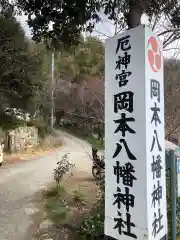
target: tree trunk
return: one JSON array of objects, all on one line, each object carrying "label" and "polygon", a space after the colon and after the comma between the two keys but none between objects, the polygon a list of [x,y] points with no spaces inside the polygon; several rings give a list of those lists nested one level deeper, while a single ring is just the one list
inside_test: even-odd
[{"label": "tree trunk", "polygon": [[141,23],[141,17],[143,13],[143,9],[141,5],[136,1],[132,0],[131,2],[130,0],[130,9],[128,14],[127,15],[127,21],[128,29],[134,28],[140,25]]}]

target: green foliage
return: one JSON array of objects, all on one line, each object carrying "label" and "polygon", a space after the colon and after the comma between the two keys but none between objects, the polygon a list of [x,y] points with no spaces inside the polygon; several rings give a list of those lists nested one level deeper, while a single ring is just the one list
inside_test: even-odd
[{"label": "green foliage", "polygon": [[[178,0],[171,1],[167,0],[161,1],[154,0],[132,1],[116,0],[118,1],[96,0],[91,1],[87,0],[80,1],[78,0],[69,1],[69,0],[60,1],[54,0],[38,1],[33,1],[29,0],[25,1],[20,0],[16,0],[16,5],[28,15],[28,24],[33,30],[33,36],[35,40],[39,41],[43,38],[44,39],[50,38],[54,41],[53,45],[55,46],[61,44],[70,45],[73,43],[77,43],[82,32],[86,30],[92,31],[96,22],[100,21],[103,13],[112,21],[119,24],[123,29],[127,24],[131,27],[130,14],[134,11],[140,12],[142,14],[143,12],[148,13],[149,17],[158,16],[161,14],[169,19],[170,23],[174,28],[179,27],[180,23],[180,8]],[[49,29],[49,23],[53,23],[53,30]]]},{"label": "green foliage", "polygon": [[105,140],[101,139],[100,140],[96,138],[92,135],[89,135],[86,139],[90,144],[94,146],[98,149],[104,149],[104,141]]},{"label": "green foliage", "polygon": [[91,215],[85,219],[81,226],[79,231],[80,233],[81,234],[85,235],[98,236],[102,235],[104,230],[104,215],[102,210],[98,213],[93,214],[95,215]]},{"label": "green foliage", "polygon": [[20,126],[24,126],[25,124],[26,123],[22,120],[20,120],[10,116],[6,116],[2,114],[0,114],[0,126],[4,131],[7,130],[14,129]]},{"label": "green foliage", "polygon": [[65,189],[61,186],[54,186],[50,188],[44,192],[44,196],[46,200],[47,199],[53,197],[60,197],[62,193],[63,194],[65,191]]},{"label": "green foliage", "polygon": [[46,192],[45,193],[45,199],[44,206],[49,218],[53,220],[54,222],[58,224],[60,223],[66,219],[68,214],[68,210],[61,198],[65,190],[61,187],[54,187]]},{"label": "green foliage", "polygon": [[52,133],[52,129],[47,123],[36,121],[38,120],[33,120],[27,123],[28,126],[33,126],[37,128],[38,130],[38,134],[40,138],[43,138],[48,135]]},{"label": "green foliage", "polygon": [[[38,3],[30,1],[24,1],[18,0],[17,3],[18,7],[24,11],[28,16],[28,22],[29,26],[33,28],[33,36],[34,40],[39,41],[43,38],[44,39],[49,39],[49,38],[53,39],[53,45],[56,46],[62,43],[67,46],[68,46],[74,43],[77,43],[82,32],[86,27],[84,26],[89,20],[93,18],[93,22],[96,22],[99,18],[95,10],[100,10],[100,6],[99,1],[92,1],[90,2],[86,0],[84,1],[78,1],[76,0],[71,2],[67,1],[50,1],[48,0],[44,2],[38,2]],[[53,30],[49,30],[48,24],[52,21],[53,23]],[[91,28],[92,22],[91,22],[88,27]]]},{"label": "green foliage", "polygon": [[79,189],[78,189],[74,191],[74,197],[73,197],[76,202],[85,202],[85,196],[83,192]]},{"label": "green foliage", "polygon": [[57,166],[54,170],[54,180],[56,181],[57,185],[57,187],[65,174],[71,172],[75,165],[69,162],[68,154],[64,154],[66,155],[63,155],[61,160],[57,162]]},{"label": "green foliage", "polygon": [[57,77],[61,77],[70,81],[75,82],[79,82],[83,80],[88,76],[98,76],[103,79],[104,73],[104,47],[103,43],[99,40],[93,37],[90,37],[86,39],[82,39],[80,43],[76,46],[72,46],[69,50],[70,51],[64,51],[66,50],[62,49],[60,54],[57,53],[55,63],[56,61],[55,70],[55,74]]},{"label": "green foliage", "polygon": [[34,100],[41,85],[39,79],[39,64],[38,60],[32,53],[29,48],[30,41],[26,38],[24,32],[19,23],[15,18],[11,11],[10,13],[8,9],[0,13],[0,71],[0,87],[1,103],[1,107],[4,105],[17,108],[25,109],[31,111],[33,106],[35,105]]},{"label": "green foliage", "polygon": [[102,194],[100,198],[97,202],[95,207],[93,208],[88,217],[85,218],[81,224],[79,229],[78,232],[83,235],[85,235],[98,236],[103,235],[104,231],[104,207],[105,209],[104,200],[104,194]]}]

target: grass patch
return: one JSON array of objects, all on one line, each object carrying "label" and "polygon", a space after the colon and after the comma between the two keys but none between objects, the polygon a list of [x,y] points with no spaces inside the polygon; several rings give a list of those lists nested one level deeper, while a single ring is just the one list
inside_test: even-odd
[{"label": "grass patch", "polygon": [[73,198],[75,202],[78,202],[85,203],[86,197],[84,193],[85,192],[83,192],[79,189],[75,190],[74,190],[73,194],[74,192],[74,194]]},{"label": "grass patch", "polygon": [[46,200],[47,199],[53,197],[60,197],[65,191],[65,189],[61,186],[54,186],[44,192],[44,196]]},{"label": "grass patch", "polygon": [[[90,173],[74,170],[73,175],[61,184],[59,188],[53,187],[44,192],[43,196],[44,198],[44,212],[46,216],[55,224],[46,230],[38,230],[35,235],[37,238],[34,239],[42,239],[45,233],[47,238],[66,240],[74,240],[85,239],[78,231],[80,225],[84,218],[89,215],[89,213],[94,205],[96,205],[97,199],[97,195],[99,191],[99,187],[97,186]],[[66,232],[66,238],[64,237],[65,235]]]},{"label": "grass patch", "polygon": [[104,140],[103,139],[101,140],[97,139],[91,135],[87,137],[86,138],[86,139],[90,144],[94,146],[98,149],[104,149]]},{"label": "grass patch", "polygon": [[47,216],[56,224],[58,224],[67,219],[68,215],[68,209],[64,200],[63,196],[65,192],[64,188],[60,186],[61,187],[56,187],[58,186],[54,187],[45,192],[44,197],[45,195],[45,198],[44,205]]},{"label": "grass patch", "polygon": [[45,208],[49,214],[48,214],[50,218],[51,219],[56,223],[60,223],[66,219],[67,218],[68,210],[63,204],[59,202],[59,201],[56,197],[52,197],[48,199],[45,203]]}]

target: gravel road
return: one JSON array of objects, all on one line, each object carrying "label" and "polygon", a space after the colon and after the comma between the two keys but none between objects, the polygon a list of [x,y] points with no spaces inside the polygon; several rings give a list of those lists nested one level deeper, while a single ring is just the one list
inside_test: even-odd
[{"label": "gravel road", "polygon": [[12,165],[5,165],[0,168],[0,240],[29,240],[33,239],[29,234],[29,229],[33,223],[32,215],[34,215],[38,210],[35,203],[34,196],[42,189],[46,188],[53,180],[53,170],[56,166],[56,162],[66,153],[70,153],[69,157],[72,162],[76,164],[77,169],[88,172],[92,170],[91,169],[92,164],[91,160],[88,156],[87,152],[91,154],[91,146],[86,142],[68,134],[61,131],[62,139],[64,143],[62,147],[58,149],[54,152],[47,155],[43,157],[39,157],[36,159],[32,159],[28,161]]}]

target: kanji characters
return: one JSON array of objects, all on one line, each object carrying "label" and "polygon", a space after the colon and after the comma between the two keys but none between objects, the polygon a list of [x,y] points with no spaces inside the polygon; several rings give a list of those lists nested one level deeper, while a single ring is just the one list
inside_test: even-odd
[{"label": "kanji characters", "polygon": [[129,162],[122,166],[121,167],[119,161],[116,161],[116,166],[114,166],[114,174],[116,177],[116,181],[119,185],[120,181],[120,178],[122,178],[122,181],[123,185],[131,187],[133,186],[134,180],[137,180],[135,176],[133,175],[135,172],[133,165],[130,163]]},{"label": "kanji characters", "polygon": [[129,71],[122,70],[122,72],[121,73],[117,73],[115,77],[115,78],[119,83],[119,87],[121,87],[126,86],[128,82],[127,77],[128,77],[133,73]]},{"label": "kanji characters", "polygon": [[122,51],[127,51],[131,49],[131,46],[129,42],[130,35],[127,35],[127,36],[120,38],[117,40],[117,44],[116,53],[119,51],[119,47]]},{"label": "kanji characters", "polygon": [[119,93],[114,95],[114,112],[117,113],[118,113],[119,110],[123,110],[123,109],[131,113],[133,112],[133,97],[134,93],[130,91],[126,91],[126,92]]},{"label": "kanji characters", "polygon": [[[161,110],[158,104],[160,101],[161,94],[160,89],[160,83],[159,81],[154,79],[150,79],[150,96],[153,102],[153,106],[150,109],[152,113],[151,122],[155,127],[153,135],[152,143],[150,151],[151,152],[153,153],[152,157],[151,168],[152,175],[153,180],[151,196],[152,200],[151,202],[152,204],[152,208],[154,209],[154,215],[154,219],[152,223],[152,234],[155,239],[159,238],[157,235],[164,227],[162,223],[163,219],[163,214],[161,214],[161,200],[163,197],[163,187],[161,179],[163,171],[161,155],[157,152],[162,152],[162,148],[158,137],[158,129],[162,123],[162,119],[160,118],[160,114]],[[155,212],[158,205],[158,208],[159,206],[158,213]],[[155,145],[157,146],[156,149]],[[155,151],[155,152],[153,150],[155,149]]]},{"label": "kanji characters", "polygon": [[135,133],[135,131],[131,128],[129,127],[128,122],[134,122],[135,120],[135,119],[131,117],[127,118],[125,113],[122,113],[121,116],[121,118],[117,120],[114,120],[114,122],[118,124],[118,126],[115,131],[114,133],[118,133],[120,131],[122,132],[122,136],[125,137],[125,134],[127,130],[130,133]]},{"label": "kanji characters", "polygon": [[162,168],[161,164],[162,162],[161,157],[159,154],[156,158],[156,159],[155,161],[155,156],[153,155],[152,159],[153,157],[153,162],[151,164],[151,170],[153,173],[153,179],[154,181],[155,177],[157,178],[161,178],[161,174]]},{"label": "kanji characters", "polygon": [[[135,197],[130,191],[129,187],[133,187],[133,183],[137,180],[135,176],[135,170],[133,165],[129,162],[127,162],[122,165],[121,166],[119,161],[116,161],[116,165],[113,166],[114,170],[114,174],[116,179],[116,183],[119,184],[121,180],[123,185],[127,187],[119,187],[118,185],[116,191],[113,196],[114,200],[112,204],[117,207],[118,213],[118,218],[114,217],[115,224],[114,229],[117,229],[120,235],[123,234],[131,238],[137,239],[137,235],[132,232],[132,228],[136,226],[131,220],[131,216],[129,212],[131,207],[133,208],[135,204]],[[123,147],[127,155],[130,160],[136,160],[136,158],[129,148],[127,142],[125,138],[127,133],[132,134],[136,134],[136,132],[133,128],[133,124],[136,120],[131,116],[127,116],[127,114],[121,111],[123,110],[129,113],[133,113],[134,103],[134,94],[131,90],[118,93],[114,94],[113,99],[114,109],[114,113],[118,115],[118,118],[115,118],[114,123],[117,124],[114,133],[118,135],[120,132],[122,137],[116,144],[116,148],[112,158],[117,158],[121,152]],[[127,69],[131,61],[131,54],[128,52],[131,48],[130,39],[130,35],[127,35],[118,39],[117,42],[116,52],[117,56],[115,68],[117,72],[115,76],[115,80],[117,80],[119,87],[123,89],[127,85],[129,80],[128,77],[132,75],[132,72]],[[121,205],[125,206],[126,212],[126,219],[122,218],[119,210],[121,209]],[[120,118],[119,116],[120,112]]]},{"label": "kanji characters", "polygon": [[157,130],[154,130],[153,142],[152,143],[151,150],[150,151],[152,152],[154,148],[155,144],[155,142],[157,142],[158,150],[161,151],[162,151],[162,149],[159,142],[157,132]]},{"label": "kanji characters", "polygon": [[131,60],[131,55],[126,52],[125,51],[123,58],[122,56],[118,56],[118,60],[116,61],[116,65],[115,70],[118,69],[120,70],[121,68],[121,66],[124,66],[126,70],[127,68],[127,67]]},{"label": "kanji characters", "polygon": [[151,85],[150,89],[151,93],[150,92],[151,100],[153,97],[157,98],[158,102],[160,102],[160,84],[157,80],[151,79],[150,81]]},{"label": "kanji characters", "polygon": [[125,235],[135,239],[137,239],[137,236],[136,235],[132,233],[132,229],[130,228],[135,227],[135,225],[132,221],[131,223],[131,215],[128,213],[126,213],[126,220],[123,220],[121,216],[121,214],[118,210],[118,217],[116,218],[114,218],[115,223],[116,223],[114,227],[114,229],[118,229],[119,234],[122,235],[122,233]]},{"label": "kanji characters", "polygon": [[117,189],[117,193],[115,194],[114,195],[115,200],[113,204],[114,205],[118,204],[117,205],[119,210],[121,207],[121,203],[125,205],[126,207],[127,212],[129,212],[129,207],[134,207],[134,202],[135,196],[129,193],[129,188],[127,187],[125,187],[125,193],[122,193],[120,188],[118,186]]},{"label": "kanji characters", "polygon": [[122,145],[123,145],[125,149],[129,159],[132,160],[136,160],[136,158],[130,150],[125,139],[120,139],[119,142],[121,143],[116,143],[116,148],[115,152],[113,156],[113,158],[116,158],[118,156],[122,149]]},{"label": "kanji characters", "polygon": [[161,214],[161,211],[162,210],[158,209],[158,217],[156,213],[154,213],[154,220],[152,224],[153,229],[152,234],[155,238],[156,236],[164,227],[162,224],[163,214]]},{"label": "kanji characters", "polygon": [[158,112],[160,112],[160,108],[157,107],[157,103],[155,101],[154,105],[155,106],[151,108],[151,111],[153,111],[153,115],[151,120],[151,124],[154,120],[155,124],[156,127],[158,122],[160,125],[161,121],[159,117]]},{"label": "kanji characters", "polygon": [[152,197],[152,203],[154,206],[155,209],[156,203],[157,201],[160,206],[160,201],[162,198],[162,186],[160,186],[160,183],[158,179],[157,184],[157,188],[154,184],[154,189],[151,195]]}]

